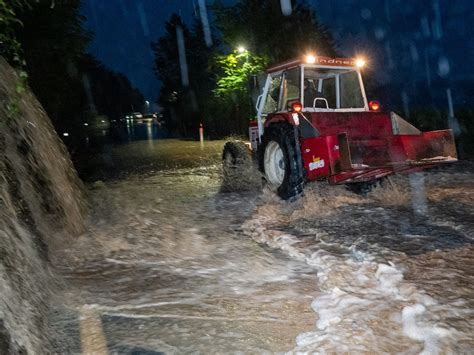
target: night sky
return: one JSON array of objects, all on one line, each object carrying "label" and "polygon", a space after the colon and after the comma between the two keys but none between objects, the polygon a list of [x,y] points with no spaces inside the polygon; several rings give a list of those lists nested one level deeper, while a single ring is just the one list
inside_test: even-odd
[{"label": "night sky", "polygon": [[[342,54],[349,56],[362,51],[370,56],[372,66],[376,69],[377,79],[381,84],[393,85],[410,95],[414,95],[426,85],[433,89],[435,99],[444,100],[445,88],[449,87],[453,89],[455,105],[472,104],[472,84],[474,80],[474,1],[465,0],[309,0],[305,2],[315,8],[320,19],[332,32]],[[96,34],[90,46],[90,52],[112,69],[124,73],[149,101],[156,101],[160,85],[152,70],[154,56],[149,45],[164,33],[164,24],[173,12],[180,14],[190,24],[195,15],[194,8],[198,4],[196,0],[113,0],[84,0],[83,13],[87,17],[86,26]]]},{"label": "night sky", "polygon": [[[153,64],[153,53],[149,44],[164,34],[164,24],[174,12],[180,14],[186,23],[191,23],[195,14],[192,0],[84,0],[83,13],[87,20],[85,25],[96,34],[89,49],[92,54],[112,69],[123,73],[129,78],[133,85],[137,87],[150,102],[156,101],[159,94],[160,85],[152,70]],[[194,1],[197,7],[197,0]]]}]

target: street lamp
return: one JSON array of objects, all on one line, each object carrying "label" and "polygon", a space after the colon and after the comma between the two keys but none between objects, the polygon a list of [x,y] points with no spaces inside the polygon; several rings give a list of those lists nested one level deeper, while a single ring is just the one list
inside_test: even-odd
[{"label": "street lamp", "polygon": [[147,100],[145,100],[146,108],[146,113],[149,113],[149,106],[150,102]]},{"label": "street lamp", "polygon": [[237,49],[238,52],[240,53],[244,53],[246,50],[246,48],[242,46],[239,46]]}]

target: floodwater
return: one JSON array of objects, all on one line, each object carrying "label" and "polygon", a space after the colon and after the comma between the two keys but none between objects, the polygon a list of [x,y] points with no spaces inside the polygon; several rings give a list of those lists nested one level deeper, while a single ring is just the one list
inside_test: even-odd
[{"label": "floodwater", "polygon": [[474,164],[468,162],[422,174],[395,178],[366,197],[359,197],[338,186],[334,187],[319,183],[307,186],[305,197],[294,203],[283,202],[265,188],[239,194],[221,192],[220,159],[224,141],[206,142],[203,148],[198,142],[171,140],[148,140],[112,147],[105,152],[109,165],[126,172],[118,179],[100,181],[89,185],[91,209],[87,232],[71,245],[67,245],[56,262],[65,280],[60,296],[63,303],[54,325],[63,335],[57,349],[63,353],[116,353],[120,354],[197,353],[332,353],[337,352],[366,353],[383,352],[412,354],[471,353],[474,346],[474,263],[472,259],[474,222]]}]

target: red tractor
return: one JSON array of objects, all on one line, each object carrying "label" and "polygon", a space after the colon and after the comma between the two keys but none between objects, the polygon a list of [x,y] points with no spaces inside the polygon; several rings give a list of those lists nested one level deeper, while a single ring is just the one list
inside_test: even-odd
[{"label": "red tractor", "polygon": [[[306,182],[317,180],[327,180],[331,184],[345,184],[354,191],[363,191],[384,177],[397,172],[409,173],[416,172],[444,163],[458,161],[452,130],[421,132],[394,112],[381,112],[379,102],[367,101],[361,71],[365,63],[362,59],[315,57],[307,56],[272,66],[267,69],[268,74],[262,93],[258,98],[256,106],[258,121],[251,123],[250,132],[251,149],[256,153],[259,168],[270,187],[283,199],[290,199],[300,195]],[[238,169],[251,158],[243,142],[234,141],[227,143],[224,149],[224,177],[229,169]]]}]

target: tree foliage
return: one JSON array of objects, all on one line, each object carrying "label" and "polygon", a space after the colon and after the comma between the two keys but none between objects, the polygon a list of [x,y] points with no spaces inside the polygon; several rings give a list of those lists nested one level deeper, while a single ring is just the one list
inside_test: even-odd
[{"label": "tree foliage", "polygon": [[267,56],[272,63],[296,57],[311,51],[315,52],[319,55],[336,56],[335,45],[329,30],[318,21],[315,11],[303,3],[295,3],[291,16],[283,16],[281,9],[280,0],[241,0],[230,6],[225,6],[219,1],[213,6],[217,24],[222,33],[224,43],[228,44],[232,48],[243,44],[251,53]]},{"label": "tree foliage", "polygon": [[115,72],[109,69],[91,55],[86,53],[81,59],[78,66],[79,71],[82,75],[82,83],[87,95],[88,105],[90,111],[94,111],[100,115],[104,115],[111,120],[119,120],[132,111],[140,111],[144,103],[144,97],[137,89],[133,87],[128,79],[123,74]]},{"label": "tree foliage", "polygon": [[240,53],[237,50],[232,53],[225,55],[218,55],[216,58],[216,62],[219,72],[217,76],[216,88],[213,92],[219,97],[223,97],[238,93],[248,94],[249,84],[249,78],[260,73],[266,68],[267,60],[263,57],[251,54],[247,50]]},{"label": "tree foliage", "polygon": [[[336,53],[331,36],[327,29],[319,23],[313,10],[305,4],[295,4],[292,16],[286,17],[281,14],[280,0],[241,0],[230,6],[218,3],[213,6],[217,29],[213,33],[221,33],[222,43],[210,48],[206,47],[201,24],[197,20],[190,31],[178,15],[173,15],[166,24],[165,34],[151,45],[155,54],[155,74],[162,83],[160,98],[160,102],[174,119],[181,133],[186,136],[195,131],[199,122],[204,122],[207,127],[207,131],[219,136],[234,133],[245,134],[249,119],[256,117],[251,96],[252,88],[250,84],[269,62],[276,62],[303,54],[310,50],[319,54],[332,55]],[[176,35],[176,26],[182,26],[189,71],[190,87],[185,89],[181,84],[178,49]],[[239,45],[243,45],[249,50],[241,53],[231,51]]]},{"label": "tree foliage", "polygon": [[4,57],[12,64],[17,65],[21,63],[21,46],[16,37],[15,32],[15,28],[21,24],[21,22],[18,18],[16,12],[26,6],[27,6],[27,0],[0,0],[0,56]]},{"label": "tree foliage", "polygon": [[[26,62],[26,69],[29,75],[29,83],[57,127],[65,129],[76,121],[83,121],[88,112],[94,107],[98,114],[106,115],[112,119],[116,119],[132,110],[132,106],[143,106],[143,97],[130,83],[126,77],[110,70],[86,52],[92,34],[84,29],[84,19],[80,13],[81,0],[60,1],[44,0],[38,0],[27,7],[23,6],[17,12],[17,23],[21,23],[16,29],[16,37],[21,44]],[[85,84],[86,79],[90,85]]]},{"label": "tree foliage", "polygon": [[220,105],[226,107],[226,111],[222,118],[226,120],[233,133],[245,134],[247,129],[249,120],[255,118],[254,102],[252,100],[251,84],[259,73],[263,72],[266,65],[300,56],[309,52],[315,52],[320,55],[336,56],[336,50],[330,32],[318,22],[315,12],[310,7],[303,3],[294,4],[291,16],[283,16],[280,1],[276,0],[241,0],[230,6],[217,2],[213,6],[217,25],[222,35],[223,42],[230,48],[244,46],[247,50],[243,53],[234,53],[217,57],[217,86],[214,91],[220,100]]},{"label": "tree foliage", "polygon": [[221,134],[246,134],[248,127],[249,120],[255,118],[254,104],[252,100],[252,88],[251,84],[258,74],[262,73],[267,65],[267,61],[265,57],[259,56],[246,51],[240,53],[236,50],[229,54],[221,54],[215,56],[216,74],[216,85],[213,91],[215,103],[213,113],[216,114],[215,120],[222,123],[220,124],[226,128],[217,131]]},{"label": "tree foliage", "polygon": [[[168,120],[172,120],[181,135],[189,136],[196,132],[199,124],[207,117],[208,101],[215,84],[214,76],[211,71],[212,60],[215,47],[208,48],[205,42],[201,24],[196,20],[191,31],[184,23],[179,15],[173,14],[165,25],[165,34],[152,44],[152,49],[155,55],[154,73],[162,83],[159,102],[168,111]],[[189,75],[189,87],[183,87],[181,77],[176,30],[178,26],[182,28],[186,53],[187,66]],[[217,43],[216,38],[212,42]]]},{"label": "tree foliage", "polygon": [[86,99],[77,67],[82,56],[85,52],[91,36],[83,27],[83,18],[80,14],[81,0],[56,1],[53,7],[51,0],[39,0],[28,7],[24,7],[17,11],[17,15],[22,24],[16,28],[16,37],[21,44],[29,78],[29,83],[36,95],[45,108],[57,128],[64,129],[72,122],[77,120],[86,107]]},{"label": "tree foliage", "polygon": [[84,19],[81,15],[81,0],[17,0],[6,2],[0,0],[1,26],[8,27],[8,31],[2,33],[13,43],[7,51],[3,45],[1,55],[9,55],[10,63],[17,56],[23,62],[22,69],[28,73],[28,83],[52,120],[57,131],[71,133],[65,141],[71,151],[78,149],[83,143],[88,132],[84,123],[93,121],[93,115],[105,115],[109,118],[117,120],[137,106],[143,105],[143,97],[123,75],[109,70],[91,56],[86,54],[87,46],[93,35],[84,29]]}]

